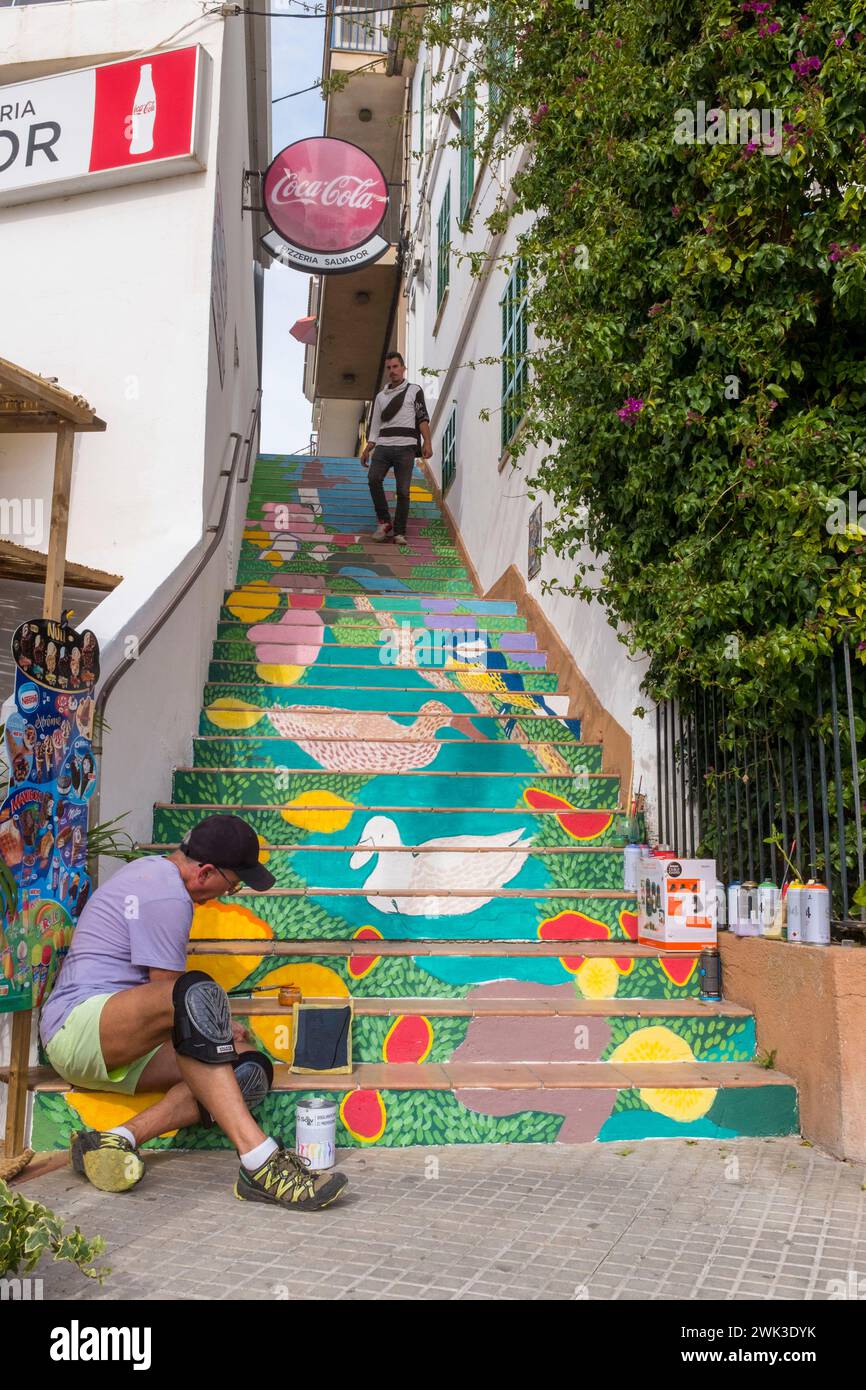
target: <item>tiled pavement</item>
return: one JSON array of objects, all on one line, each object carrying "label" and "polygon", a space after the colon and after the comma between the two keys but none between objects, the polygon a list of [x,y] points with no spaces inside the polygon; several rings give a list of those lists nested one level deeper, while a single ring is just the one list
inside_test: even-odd
[{"label": "tiled pavement", "polygon": [[133,1193],[114,1197],[95,1191],[65,1168],[34,1179],[19,1188],[26,1196],[46,1203],[89,1235],[103,1234],[112,1273],[102,1289],[61,1265],[41,1265],[45,1299],[379,1299],[824,1300],[853,1278],[866,1298],[866,1201],[863,1166],[843,1163],[792,1138],[739,1140],[729,1147],[715,1142],[646,1141],[638,1145],[513,1146],[347,1151],[339,1164],[351,1177],[349,1196],[320,1215],[292,1215],[240,1203],[231,1195],[236,1161],[225,1153],[150,1154],[146,1178]]}]

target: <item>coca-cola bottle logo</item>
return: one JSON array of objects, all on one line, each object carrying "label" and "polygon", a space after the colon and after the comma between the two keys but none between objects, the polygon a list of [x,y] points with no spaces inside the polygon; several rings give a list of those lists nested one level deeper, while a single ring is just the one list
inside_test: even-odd
[{"label": "coca-cola bottle logo", "polygon": [[316,252],[348,251],[363,244],[372,237],[382,222],[389,202],[387,183],[377,164],[362,150],[348,142],[329,137],[318,137],[297,142],[283,151],[274,159],[265,176],[263,186],[266,210],[275,230],[297,247]]}]

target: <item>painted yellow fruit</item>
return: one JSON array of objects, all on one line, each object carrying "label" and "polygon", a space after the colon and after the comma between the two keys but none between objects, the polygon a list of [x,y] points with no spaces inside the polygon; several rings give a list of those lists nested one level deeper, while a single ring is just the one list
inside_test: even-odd
[{"label": "painted yellow fruit", "polygon": [[280,813],[285,821],[302,829],[328,834],[345,829],[349,822],[355,809],[353,804],[332,792],[325,790],[318,791],[310,790],[302,793],[287,803]]},{"label": "painted yellow fruit", "polygon": [[232,615],[242,622],[253,622],[262,620],[274,612],[279,607],[280,596],[276,590],[265,581],[259,580],[243,586],[233,592],[225,603]]},{"label": "painted yellow fruit", "polygon": [[[266,983],[269,987],[273,984],[274,998],[280,986],[296,985],[304,996],[310,998],[328,998],[347,997],[349,993],[347,986],[337,972],[327,967],[314,963],[302,963],[282,966],[269,973],[265,981],[260,981],[260,987]],[[290,1014],[278,1015],[250,1015],[248,1020],[249,1028],[276,1060],[289,1063],[292,1055],[292,1022]],[[260,1000],[267,1000],[270,994],[260,993],[255,996]]]},{"label": "painted yellow fruit", "polygon": [[693,1051],[685,1039],[668,1027],[660,1025],[635,1029],[613,1052],[608,1059],[612,1062],[672,1062],[695,1061]]},{"label": "painted yellow fruit", "polygon": [[[636,1030],[614,1050],[608,1059],[612,1063],[687,1062],[695,1060],[693,1052],[687,1041],[672,1030],[664,1026],[655,1026]],[[717,1088],[640,1088],[639,1094],[644,1103],[653,1111],[681,1123],[688,1123],[703,1117],[711,1109],[717,1093]]]},{"label": "painted yellow fruit", "polygon": [[259,834],[257,837],[260,847],[259,852],[259,863],[266,864],[270,861],[271,854],[270,850],[266,848],[268,841],[266,837]]},{"label": "painted yellow fruit", "polygon": [[249,528],[244,530],[242,538],[246,541],[261,545],[266,545],[270,546],[272,543],[272,537],[270,533],[260,528]]},{"label": "painted yellow fruit", "polygon": [[270,563],[276,567],[282,565],[284,558],[278,551],[271,549],[262,552],[259,558]]},{"label": "painted yellow fruit", "polygon": [[[163,1092],[143,1093],[132,1095],[125,1095],[113,1092],[87,1092],[72,1091],[65,1094],[65,1101],[79,1116],[88,1127],[97,1131],[105,1131],[125,1123],[162,1098]],[[165,1132],[169,1137],[177,1133],[177,1129]]]},{"label": "painted yellow fruit", "polygon": [[250,729],[260,722],[264,716],[264,710],[232,697],[226,697],[216,700],[204,710],[209,721],[220,729],[228,731],[241,731]]},{"label": "painted yellow fruit", "polygon": [[293,686],[303,674],[306,668],[300,665],[259,663],[256,667],[256,674],[264,684],[276,686]]},{"label": "painted yellow fruit", "polygon": [[[243,939],[254,940],[269,940],[274,936],[270,926],[249,909],[236,905],[213,902],[195,907],[190,940],[214,939],[225,940]],[[205,971],[228,991],[238,986],[260,963],[261,955],[191,954],[187,957],[187,968]]]},{"label": "painted yellow fruit", "polygon": [[613,998],[616,994],[620,978],[620,974],[613,959],[604,957],[588,957],[574,973],[581,997],[598,999]]}]

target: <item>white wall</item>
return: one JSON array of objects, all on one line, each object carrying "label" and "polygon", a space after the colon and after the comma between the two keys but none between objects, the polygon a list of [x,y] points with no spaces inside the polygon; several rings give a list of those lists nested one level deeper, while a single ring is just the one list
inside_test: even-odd
[{"label": "white wall", "polygon": [[[434,472],[441,479],[441,437],[454,405],[457,412],[457,470],[446,500],[486,592],[512,564],[520,570],[530,595],[539,603],[602,704],[633,738],[635,786],[642,776],[644,793],[654,788],[655,728],[653,715],[642,721],[632,715],[637,705],[653,706],[639,689],[646,661],[631,661],[599,605],[543,591],[546,581],[571,582],[573,565],[546,553],[539,576],[527,581],[529,516],[540,499],[543,518],[552,516],[555,506],[544,493],[529,497],[529,485],[540,456],[534,450],[500,469],[500,364],[469,366],[501,351],[501,300],[511,269],[508,258],[527,219],[516,218],[496,249],[500,260],[481,282],[472,275],[465,253],[492,244],[483,224],[500,189],[509,185],[519,156],[512,156],[507,167],[492,171],[477,167],[474,229],[466,236],[456,227],[460,198],[459,149],[446,147],[455,129],[437,113],[427,113],[424,160],[412,160],[412,219],[418,241],[413,256],[422,255],[423,273],[409,286],[408,355],[411,378],[423,382],[433,418]],[[448,299],[436,322],[436,225],[447,178],[451,177],[452,251]],[[412,147],[418,150],[418,102],[422,68],[428,64],[427,93],[431,92],[430,69],[438,70],[439,55],[421,53],[413,82]],[[463,79],[456,75],[451,84],[458,102]],[[449,384],[445,372],[454,362],[460,364]],[[439,371],[438,380],[421,375],[424,367]],[[448,88],[434,87],[434,100],[440,100]],[[483,409],[492,412],[489,422],[479,418]]]}]

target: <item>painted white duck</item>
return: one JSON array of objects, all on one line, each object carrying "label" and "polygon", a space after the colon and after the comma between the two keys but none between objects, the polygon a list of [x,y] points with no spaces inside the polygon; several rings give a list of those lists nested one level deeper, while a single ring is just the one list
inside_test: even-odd
[{"label": "painted white duck", "polygon": [[422,769],[433,763],[443,746],[436,738],[437,731],[450,727],[475,740],[487,740],[474,727],[469,716],[452,712],[440,701],[431,700],[423,703],[412,725],[401,724],[384,713],[363,711],[353,712],[326,706],[311,706],[270,710],[269,718],[281,736],[293,740],[322,767],[332,771],[394,773]]},{"label": "painted white duck", "polygon": [[[379,854],[381,847],[403,848],[398,825],[388,817],[377,815],[368,820],[350,862],[350,869],[359,870],[377,855],[378,862],[364,884],[370,905],[382,912],[422,916],[466,915],[475,911],[490,901],[493,894],[517,875],[526,863],[525,849],[532,844],[532,835],[524,828],[491,835],[464,835],[432,839],[412,850],[396,853]],[[444,897],[435,895],[449,889],[479,889],[478,897]],[[409,890],[430,890],[428,895],[401,897],[400,893]],[[480,848],[489,851],[481,854],[472,852]],[[495,848],[501,848],[501,853],[489,852]]]}]

